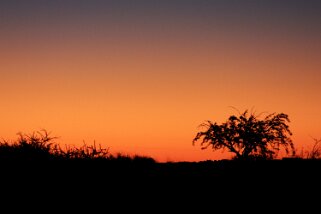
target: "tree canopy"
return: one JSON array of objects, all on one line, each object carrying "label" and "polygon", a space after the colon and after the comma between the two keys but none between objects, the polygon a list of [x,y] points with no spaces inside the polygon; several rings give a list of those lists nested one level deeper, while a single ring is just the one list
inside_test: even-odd
[{"label": "tree canopy", "polygon": [[285,148],[286,154],[292,153],[293,156],[295,152],[293,143],[290,137],[292,134],[287,123],[290,122],[288,115],[283,113],[278,114],[274,113],[267,115],[264,119],[259,119],[260,114],[258,116],[252,113],[249,113],[248,110],[238,116],[233,115],[228,118],[228,120],[220,125],[209,121],[200,125],[207,129],[204,131],[198,132],[192,143],[195,144],[199,139],[203,150],[211,146],[213,150],[226,149],[235,154],[235,158],[240,159],[272,159],[276,157],[281,147]]}]

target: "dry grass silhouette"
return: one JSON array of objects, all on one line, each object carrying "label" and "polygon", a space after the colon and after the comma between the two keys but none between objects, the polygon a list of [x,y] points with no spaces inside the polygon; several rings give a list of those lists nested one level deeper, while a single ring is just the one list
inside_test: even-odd
[{"label": "dry grass silhouette", "polygon": [[313,138],[314,142],[312,148],[307,148],[309,149],[302,147],[301,149],[298,153],[297,151],[297,158],[306,159],[310,159],[314,160],[317,159],[321,159],[321,139],[319,139]]}]

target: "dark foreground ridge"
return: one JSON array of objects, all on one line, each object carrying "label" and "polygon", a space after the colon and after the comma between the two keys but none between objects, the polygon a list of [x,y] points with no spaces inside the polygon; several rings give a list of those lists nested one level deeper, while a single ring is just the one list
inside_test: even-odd
[{"label": "dark foreground ridge", "polygon": [[108,150],[95,145],[89,146],[60,148],[59,144],[51,143],[55,139],[50,137],[46,131],[37,134],[23,135],[15,142],[0,142],[0,179],[2,191],[8,189],[7,193],[14,194],[29,194],[38,190],[39,196],[57,194],[61,197],[79,196],[84,197],[98,196],[102,194],[116,198],[126,197],[131,200],[143,191],[144,198],[153,200],[153,196],[166,195],[174,201],[178,198],[185,197],[193,199],[198,195],[202,198],[211,193],[211,199],[214,195],[221,198],[220,194],[232,195],[237,194],[241,197],[246,193],[250,192],[255,199],[257,194],[264,195],[268,192],[275,191],[280,189],[284,192],[306,189],[315,191],[321,179],[321,159],[288,158],[280,160],[244,159],[192,162],[177,162],[159,163],[150,157],[118,155],[111,155]]},{"label": "dark foreground ridge", "polygon": [[314,160],[294,158],[290,158],[279,160],[242,161],[238,160],[203,161],[199,162],[178,162],[158,163],[149,158],[144,159],[124,158],[125,159],[104,160],[106,159],[88,160],[0,160],[0,171],[5,172],[2,177],[13,175],[26,178],[39,175],[59,178],[60,177],[85,177],[101,179],[118,178],[201,178],[242,180],[247,178],[256,179],[282,178],[291,180],[301,178],[312,179],[321,178],[321,159]]},{"label": "dark foreground ridge", "polygon": [[1,188],[3,195],[8,195],[12,198],[35,199],[32,195],[36,195],[37,200],[45,200],[49,197],[62,200],[69,204],[71,200],[82,201],[86,205],[88,200],[98,201],[109,206],[121,203],[128,204],[132,203],[140,209],[149,207],[145,204],[161,209],[171,210],[173,206],[180,210],[183,208],[188,210],[192,206],[196,206],[198,210],[202,208],[206,210],[213,204],[217,206],[222,203],[249,203],[263,206],[272,195],[274,200],[281,201],[288,197],[297,198],[308,197],[312,198],[314,192],[319,192],[319,185],[321,178],[321,160],[291,159],[263,161],[240,161],[232,160],[191,162],[159,163],[151,161],[127,159],[128,160],[69,160],[23,161],[0,161],[1,181]]}]

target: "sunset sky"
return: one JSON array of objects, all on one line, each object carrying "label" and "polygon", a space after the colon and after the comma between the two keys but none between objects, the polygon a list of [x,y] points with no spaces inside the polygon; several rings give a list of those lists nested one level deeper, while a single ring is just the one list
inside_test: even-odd
[{"label": "sunset sky", "polygon": [[238,114],[230,105],[242,111],[253,108],[257,113],[268,112],[287,113],[291,119],[290,128],[293,133],[293,141],[299,150],[302,146],[309,148],[313,143],[312,137],[321,139],[321,0],[212,0],[115,0],[111,1],[95,0],[0,0],[0,138],[16,140],[16,132],[30,132],[45,129],[60,137],[57,142],[70,145],[91,144],[95,141],[105,147],[109,147],[110,151],[151,156],[159,161],[196,161],[226,158],[231,154],[201,149],[199,145],[192,146],[192,140],[201,129],[197,126],[207,120],[223,123],[230,114]]}]

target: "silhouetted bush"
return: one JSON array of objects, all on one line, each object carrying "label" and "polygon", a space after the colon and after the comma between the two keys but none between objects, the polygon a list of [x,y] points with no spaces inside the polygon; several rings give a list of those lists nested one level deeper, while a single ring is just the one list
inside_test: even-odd
[{"label": "silhouetted bush", "polygon": [[38,160],[51,159],[55,157],[52,152],[56,147],[53,141],[56,137],[50,137],[48,132],[44,130],[41,131],[32,133],[33,134],[28,135],[20,133],[18,135],[20,136],[16,142],[10,143],[8,141],[0,142],[0,159],[12,159],[19,160],[17,159],[28,160]]},{"label": "silhouetted bush", "polygon": [[89,146],[84,143],[84,145],[80,147],[76,147],[66,146],[64,150],[59,146],[61,145],[56,144],[51,151],[52,154],[56,157],[58,157],[64,159],[81,159],[85,160],[96,159],[108,159],[112,156],[109,153],[109,149],[103,148],[100,145],[97,147],[94,141],[94,144]]},{"label": "silhouetted bush", "polygon": [[92,145],[86,145],[84,142],[84,145],[80,147],[70,146],[66,145],[64,149],[57,143],[55,141],[58,137],[51,137],[49,133],[45,130],[40,130],[42,131],[34,132],[31,134],[26,134],[18,133],[19,137],[17,141],[11,143],[7,141],[0,141],[0,160],[68,160],[105,160],[122,162],[149,163],[153,163],[156,161],[150,157],[138,156],[139,155],[132,156],[119,154],[115,156],[110,153],[108,148],[102,148],[101,145],[96,146],[96,142]]}]

